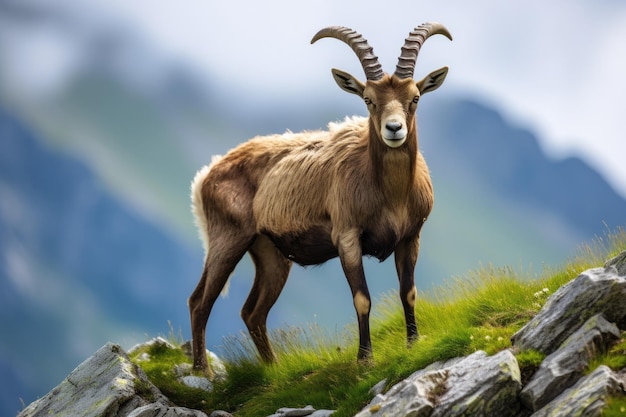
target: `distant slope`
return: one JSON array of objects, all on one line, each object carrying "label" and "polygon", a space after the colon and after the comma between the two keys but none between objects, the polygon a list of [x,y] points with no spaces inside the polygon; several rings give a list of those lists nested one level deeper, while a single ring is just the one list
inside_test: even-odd
[{"label": "distant slope", "polygon": [[536,136],[527,130],[511,125],[495,110],[468,99],[442,100],[438,106],[425,107],[423,116],[439,122],[427,124],[432,129],[426,133],[434,138],[423,145],[426,152],[431,151],[436,162],[454,161],[456,167],[451,171],[444,170],[441,175],[449,178],[453,176],[471,177],[473,181],[482,184],[499,197],[519,206],[521,210],[546,213],[559,218],[571,229],[579,234],[583,240],[587,240],[604,229],[612,230],[626,221],[626,201],[595,171],[580,158],[572,157],[561,160],[550,160],[541,150]]},{"label": "distant slope", "polygon": [[185,301],[192,287],[188,278],[197,274],[199,250],[189,248],[144,219],[127,205],[112,197],[92,171],[80,161],[47,148],[12,115],[0,108],[0,291],[0,378],[3,382],[0,415],[15,415],[21,397],[28,403],[57,384],[69,370],[109,339],[127,344],[167,330],[167,320],[179,325],[187,320]]}]

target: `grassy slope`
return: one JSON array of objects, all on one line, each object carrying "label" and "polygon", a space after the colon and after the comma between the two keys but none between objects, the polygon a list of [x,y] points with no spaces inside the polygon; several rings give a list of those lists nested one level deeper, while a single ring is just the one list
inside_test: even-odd
[{"label": "grassy slope", "polygon": [[[429,297],[419,299],[416,308],[421,339],[410,349],[406,348],[403,313],[395,296],[390,295],[381,300],[384,308],[372,317],[373,364],[357,364],[355,334],[329,335],[317,327],[282,329],[273,334],[274,345],[279,352],[279,364],[272,366],[260,365],[256,359],[253,346],[246,337],[230,337],[225,343],[229,353],[226,363],[228,379],[217,383],[214,392],[210,394],[181,386],[171,372],[173,365],[188,360],[180,350],[164,350],[152,353],[153,361],[140,363],[152,381],[178,405],[210,411],[216,409],[229,410],[239,416],[266,416],[285,406],[300,407],[310,404],[319,409],[336,409],[336,417],[353,415],[371,400],[370,387],[386,378],[386,388],[433,362],[467,354],[480,349],[492,354],[510,346],[510,337],[532,317],[554,291],[586,269],[599,266],[626,247],[626,232],[622,228],[582,249],[578,256],[559,269],[547,270],[539,277],[529,277],[511,270],[486,268],[458,278]],[[619,368],[626,366],[624,358],[625,348],[623,341],[607,355],[598,359],[594,366],[603,363]],[[523,375],[530,374],[543,358],[534,352],[520,352],[518,356]],[[626,405],[623,399],[616,399],[611,406],[618,411]]]}]

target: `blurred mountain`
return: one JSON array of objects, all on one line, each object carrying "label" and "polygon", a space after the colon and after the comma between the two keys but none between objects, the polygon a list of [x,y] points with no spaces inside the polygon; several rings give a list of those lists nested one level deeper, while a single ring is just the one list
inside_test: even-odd
[{"label": "blurred mountain", "polygon": [[109,193],[101,182],[83,162],[48,148],[12,115],[0,109],[0,299],[0,374],[2,397],[0,415],[13,415],[20,408],[18,398],[23,398],[27,403],[56,385],[63,374],[108,340],[119,340],[128,344],[143,340],[146,334],[155,334],[167,328],[167,322],[182,323],[187,317],[185,301],[191,288],[180,284],[181,279],[196,272],[200,252],[164,232],[161,227],[143,219],[139,213]]},{"label": "blurred mountain", "polygon": [[[461,230],[464,243],[455,247],[455,253],[465,253],[464,247],[476,250],[475,244],[487,240],[491,249],[484,248],[471,256],[483,263],[492,262],[499,266],[503,259],[515,266],[553,264],[567,256],[572,256],[579,245],[603,236],[606,232],[626,224],[626,201],[594,170],[581,159],[576,157],[557,160],[547,157],[540,147],[538,138],[531,131],[511,124],[496,110],[471,99],[454,97],[442,97],[430,103],[424,100],[423,107],[419,109],[421,133],[424,138],[420,144],[431,169],[437,195],[446,199],[451,191],[457,200],[436,205],[436,218],[448,223],[447,231]],[[500,241],[502,253],[492,252],[498,248],[492,243]],[[464,224],[470,211],[473,225]]]},{"label": "blurred mountain", "polygon": [[[442,170],[441,175],[450,178],[457,178],[465,173],[471,175],[471,181],[487,184],[495,194],[518,205],[520,210],[527,212],[543,212],[553,218],[559,218],[566,227],[578,232],[582,238],[589,238],[598,233],[604,223],[611,230],[625,222],[624,201],[601,176],[578,157],[571,157],[561,160],[552,160],[546,157],[540,147],[537,137],[527,130],[513,126],[505,121],[497,111],[474,101],[465,99],[453,100],[448,99],[436,106],[425,108],[424,116],[438,122],[433,130],[426,133],[436,139],[425,143],[425,151],[433,153],[434,163],[444,162],[457,168],[452,170]],[[550,224],[542,224],[542,229],[550,228]]]}]

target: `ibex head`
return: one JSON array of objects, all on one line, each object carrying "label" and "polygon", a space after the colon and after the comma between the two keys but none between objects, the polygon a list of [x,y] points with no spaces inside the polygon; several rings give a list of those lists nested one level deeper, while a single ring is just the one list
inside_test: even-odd
[{"label": "ibex head", "polygon": [[359,59],[366,75],[366,84],[360,81],[349,73],[336,69],[332,69],[332,74],[339,87],[348,92],[357,95],[363,99],[368,108],[370,119],[383,142],[389,147],[396,148],[404,144],[411,129],[414,129],[414,121],[417,104],[421,95],[437,89],[444,82],[448,69],[444,67],[432,72],[417,82],[413,80],[413,74],[419,50],[426,39],[432,35],[441,34],[452,40],[450,33],[441,23],[429,22],[416,27],[409,35],[402,49],[395,72],[391,76],[384,73],[377,57],[368,43],[360,34],[346,27],[335,26],[322,29],[312,39],[311,44],[324,37],[331,37],[341,40],[351,47]]}]

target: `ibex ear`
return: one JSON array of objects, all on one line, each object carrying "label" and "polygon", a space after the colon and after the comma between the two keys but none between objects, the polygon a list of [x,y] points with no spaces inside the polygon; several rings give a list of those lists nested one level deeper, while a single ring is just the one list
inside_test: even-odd
[{"label": "ibex ear", "polygon": [[362,98],[365,85],[360,81],[348,73],[337,69],[332,69],[331,71],[334,79],[340,88],[349,93],[355,94]]},{"label": "ibex ear", "polygon": [[440,87],[443,83],[446,77],[448,71],[448,67],[443,67],[432,72],[425,77],[421,80],[416,83],[418,89],[422,95],[429,92],[433,91]]}]

